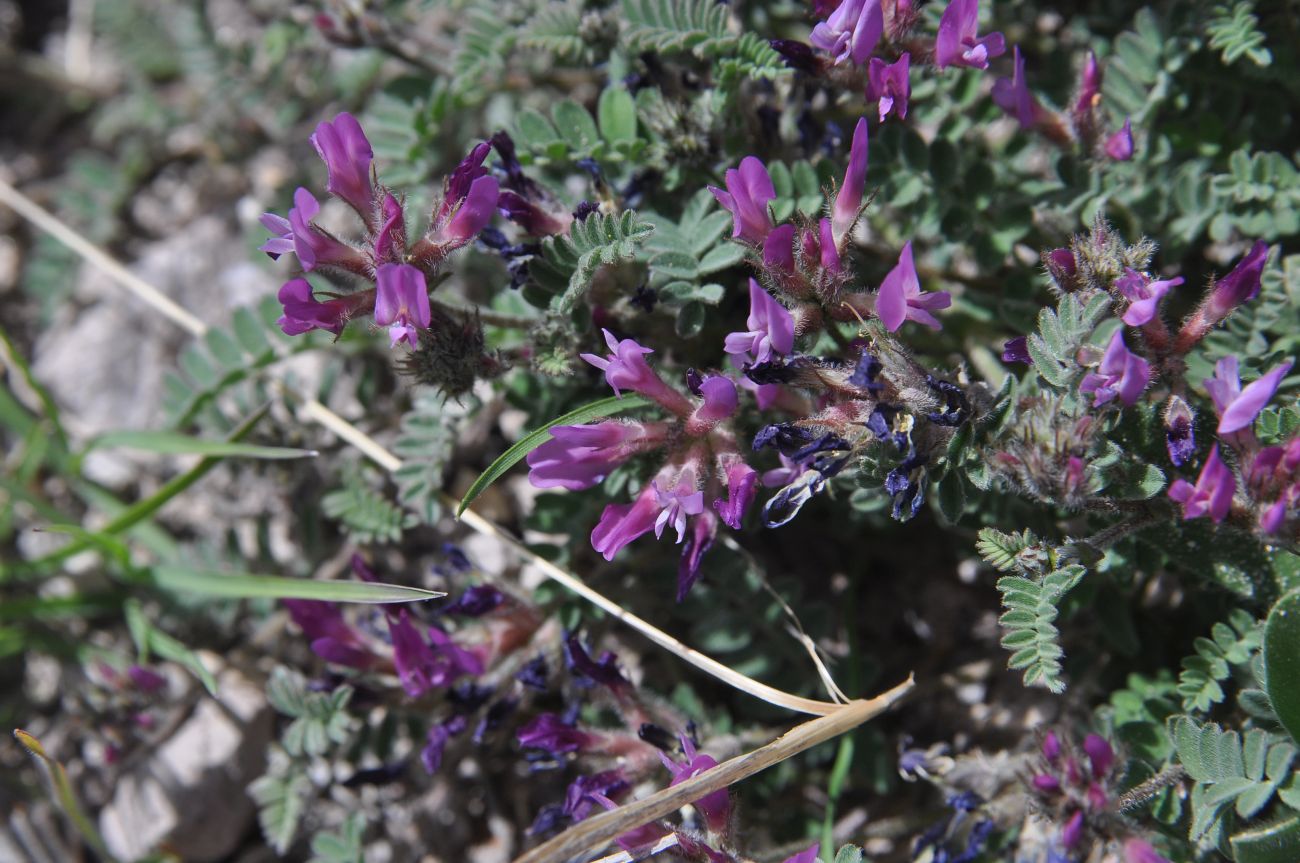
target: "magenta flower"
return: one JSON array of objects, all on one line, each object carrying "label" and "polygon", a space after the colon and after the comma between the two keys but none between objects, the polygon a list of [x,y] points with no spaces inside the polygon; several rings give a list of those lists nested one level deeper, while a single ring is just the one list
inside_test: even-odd
[{"label": "magenta flower", "polygon": [[819,857],[820,843],[816,843],[803,851],[796,854],[786,859],[783,863],[817,863]]},{"label": "magenta flower", "polygon": [[734,223],[732,236],[760,246],[774,226],[767,206],[776,196],[772,181],[762,161],[750,155],[741,161],[739,169],[729,169],[725,174],[726,191],[710,186],[709,190],[723,207],[732,213]]},{"label": "magenta flower", "polygon": [[371,180],[373,150],[358,122],[351,114],[345,112],[337,115],[332,122],[320,122],[310,140],[328,169],[327,191],[349,203],[370,225],[374,206],[374,196]]},{"label": "magenta flower", "polygon": [[399,263],[404,259],[406,247],[406,236],[404,216],[402,205],[391,192],[385,194],[383,202],[383,222],[380,229],[375,235],[374,248],[374,260],[378,263]]},{"label": "magenta flower", "polygon": [[287,219],[272,213],[264,213],[259,221],[274,236],[259,248],[274,259],[291,250],[296,254],[303,269],[308,272],[320,265],[341,265],[354,263],[358,256],[356,250],[315,226],[312,221],[320,212],[320,203],[307,189],[299,187],[294,194],[294,206],[290,211]]},{"label": "magenta flower", "polygon": [[465,196],[448,222],[438,230],[435,236],[435,242],[445,247],[458,247],[467,243],[489,223],[495,211],[499,194],[499,187],[496,178],[485,176],[474,180]]},{"label": "magenta flower", "polygon": [[138,691],[148,694],[153,694],[158,692],[166,686],[167,680],[164,676],[146,667],[136,664],[132,664],[127,669],[127,677]]},{"label": "magenta flower", "polygon": [[1027,87],[1024,70],[1024,59],[1017,44],[1013,48],[1014,70],[1012,79],[1001,78],[994,82],[991,95],[994,101],[1007,114],[1016,117],[1022,129],[1028,129],[1034,126],[1041,112],[1041,108]]},{"label": "magenta flower", "polygon": [[1159,854],[1150,844],[1143,840],[1135,838],[1128,838],[1123,845],[1124,863],[1171,863],[1168,859]]},{"label": "magenta flower", "polygon": [[470,193],[474,182],[489,175],[489,170],[483,164],[492,147],[489,142],[479,142],[444,180],[443,198],[431,221],[435,229],[445,224]]},{"label": "magenta flower", "polygon": [[1086,375],[1080,383],[1079,392],[1095,394],[1094,406],[1105,404],[1118,396],[1121,402],[1127,406],[1134,405],[1149,382],[1150,376],[1150,367],[1146,360],[1129,351],[1124,343],[1122,329],[1116,329],[1096,371]]},{"label": "magenta flower", "polygon": [[1176,480],[1169,489],[1167,496],[1183,505],[1185,520],[1197,518],[1208,514],[1215,523],[1222,522],[1230,512],[1236,485],[1234,475],[1219,457],[1218,445],[1214,445],[1194,487],[1183,479]]},{"label": "magenta flower", "polygon": [[[717,761],[709,755],[697,752],[689,738],[681,737],[681,744],[687,761],[681,763],[675,762],[660,752],[661,760],[673,776],[669,787],[675,786],[718,765]],[[724,788],[693,801],[693,805],[703,817],[710,830],[719,833],[725,832],[730,819],[731,807],[729,792]]]},{"label": "magenta flower", "polygon": [[562,488],[572,491],[588,488],[602,481],[611,470],[635,454],[662,443],[666,429],[662,423],[644,423],[608,421],[589,425],[553,427],[550,432],[552,438],[527,454],[526,461],[530,468],[528,479],[537,488]]},{"label": "magenta flower", "polygon": [[884,23],[880,0],[846,0],[824,21],[814,27],[809,40],[814,46],[832,55],[837,65],[851,59],[854,65],[861,65],[866,62],[883,34]]},{"label": "magenta flower", "polygon": [[1110,744],[1102,736],[1095,734],[1089,734],[1085,739],[1082,747],[1090,762],[1092,778],[1098,779],[1104,776],[1109,770],[1114,761],[1114,751]]},{"label": "magenta flower", "polygon": [[790,224],[784,224],[773,229],[768,235],[763,244],[763,261],[766,268],[788,273],[793,273],[795,267],[794,252],[795,227]]},{"label": "magenta flower", "polygon": [[324,330],[339,336],[354,310],[354,303],[345,298],[335,298],[322,303],[314,298],[312,285],[304,279],[298,278],[285,283],[276,296],[284,308],[284,313],[276,322],[286,335],[298,335],[314,329]]},{"label": "magenta flower", "polygon": [[774,298],[752,277],[749,281],[750,311],[746,324],[749,329],[744,332],[732,332],[725,337],[724,352],[757,363],[767,362],[775,355],[786,355],[794,349],[794,321],[789,311]]},{"label": "magenta flower", "polygon": [[988,60],[1006,53],[1004,36],[999,32],[989,33],[981,39],[978,35],[979,0],[951,0],[941,17],[935,45],[936,65],[940,68],[955,65],[981,69],[988,69]]},{"label": "magenta flower", "polygon": [[714,501],[713,506],[725,524],[734,529],[740,529],[744,514],[755,497],[759,478],[758,472],[741,460],[737,459],[726,468],[725,475],[727,486],[727,500],[718,499]]},{"label": "magenta flower", "polygon": [[521,745],[527,748],[541,749],[555,755],[589,749],[601,741],[599,736],[582,730],[566,722],[555,713],[540,713],[517,731],[517,737]]},{"label": "magenta flower", "polygon": [[1145,275],[1130,268],[1126,268],[1125,275],[1116,280],[1114,287],[1131,302],[1129,306],[1122,317],[1122,321],[1129,326],[1141,326],[1147,324],[1155,317],[1158,304],[1168,291],[1184,282],[1183,278],[1177,277],[1173,279],[1152,281]]},{"label": "magenta flower", "polygon": [[334,603],[311,600],[284,599],[283,604],[294,621],[309,640],[312,652],[331,663],[357,668],[365,668],[373,664],[375,658],[358,632],[346,622],[339,607]]},{"label": "magenta flower", "polygon": [[660,488],[657,479],[652,485],[655,495],[655,501],[659,511],[654,523],[655,537],[661,538],[665,528],[671,526],[677,533],[677,544],[684,542],[687,517],[704,513],[703,493],[695,487],[692,472],[685,472],[676,485],[666,490]]},{"label": "magenta flower", "polygon": [[836,240],[843,237],[857,219],[862,203],[868,159],[868,134],[866,117],[859,119],[854,132],[844,179],[832,208],[831,218]]},{"label": "magenta flower", "polygon": [[1032,364],[1032,358],[1028,351],[1027,342],[1027,337],[1021,336],[1004,341],[1001,357],[1003,362]]},{"label": "magenta flower", "polygon": [[1074,848],[1082,838],[1084,825],[1084,814],[1082,810],[1077,810],[1066,822],[1061,831],[1061,844],[1068,849]]},{"label": "magenta flower", "polygon": [[868,82],[865,93],[867,101],[878,101],[879,120],[883,123],[887,115],[892,112],[900,119],[906,119],[910,92],[910,53],[904,52],[895,63],[888,64],[882,59],[873,57],[870,61],[868,69]]},{"label": "magenta flower", "polygon": [[936,330],[942,329],[942,324],[931,314],[932,310],[947,308],[951,305],[951,295],[947,292],[922,292],[913,259],[912,245],[910,241],[903,247],[898,263],[883,280],[876,301],[876,313],[890,332],[896,332],[907,319]]},{"label": "magenta flower", "polygon": [[482,662],[473,654],[455,645],[447,635],[436,627],[430,627],[429,632],[433,645],[426,642],[410,619],[406,609],[401,609],[395,614],[390,614],[387,618],[393,649],[394,664],[403,687],[410,696],[417,697],[432,688],[446,686],[465,674],[476,675],[483,672]]},{"label": "magenta flower", "polygon": [[1275,394],[1282,380],[1294,365],[1291,359],[1286,360],[1243,388],[1240,383],[1237,357],[1228,356],[1219,360],[1215,369],[1215,377],[1204,381],[1205,386],[1213,400],[1220,419],[1217,430],[1221,434],[1227,434],[1248,428]]},{"label": "magenta flower", "polygon": [[1134,143],[1132,135],[1131,120],[1127,116],[1121,129],[1108,137],[1104,145],[1104,149],[1108,157],[1116,161],[1127,161],[1131,159],[1134,153]]},{"label": "magenta flower", "polygon": [[1216,282],[1206,304],[1206,315],[1211,326],[1224,319],[1236,307],[1256,297],[1260,289],[1262,273],[1268,256],[1268,245],[1261,240],[1255,243],[1249,251],[1229,274]]},{"label": "magenta flower", "polygon": [[1086,114],[1092,110],[1100,100],[1100,91],[1102,80],[1101,70],[1094,52],[1090,51],[1081,74],[1079,90],[1074,105],[1074,111],[1078,114]]},{"label": "magenta flower", "polygon": [[605,507],[597,524],[591,534],[592,547],[609,561],[626,545],[653,529],[660,510],[657,501],[657,489],[652,482],[645,486],[632,504],[610,504]]},{"label": "magenta flower", "polygon": [[643,357],[654,350],[639,345],[634,339],[619,340],[607,329],[602,329],[610,353],[606,358],[593,354],[580,354],[582,359],[604,372],[607,382],[620,397],[624,389],[634,391],[653,399],[667,409],[679,415],[689,414],[692,408],[685,397],[670,387],[648,366]]},{"label": "magenta flower", "polygon": [[423,273],[415,267],[405,264],[384,264],[377,268],[377,291],[374,317],[377,324],[389,327],[391,347],[405,340],[412,349],[419,345],[418,331],[429,327],[431,320],[431,311],[426,283]]}]

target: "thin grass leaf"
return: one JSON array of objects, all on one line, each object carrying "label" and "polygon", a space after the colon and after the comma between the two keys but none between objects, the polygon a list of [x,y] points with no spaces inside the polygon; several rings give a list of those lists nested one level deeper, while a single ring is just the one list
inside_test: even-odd
[{"label": "thin grass leaf", "polygon": [[236,457],[271,460],[285,460],[318,456],[318,451],[305,449],[244,444],[235,442],[206,440],[174,432],[143,430],[121,430],[104,433],[91,442],[88,449],[105,448],[128,448],[163,454],[185,455],[192,454],[225,457]]},{"label": "thin grass leaf", "polygon": [[629,395],[621,397],[612,396],[587,405],[554,419],[543,426],[527,434],[493,462],[471,485],[458,505],[456,514],[458,518],[474,500],[493,483],[528,454],[551,438],[550,429],[558,425],[570,425],[581,424],[593,419],[612,415],[652,404],[651,400],[638,395]]},{"label": "thin grass leaf", "polygon": [[232,599],[287,598],[370,604],[385,604],[427,600],[446,596],[441,592],[392,584],[357,581],[322,581],[286,577],[196,569],[173,565],[160,565],[149,570],[154,585],[169,591]]},{"label": "thin grass leaf", "polygon": [[101,859],[110,863],[116,863],[117,859],[109,851],[102,837],[82,808],[74,792],[66,771],[61,763],[47,754],[37,738],[20,729],[15,729],[14,734],[19,743],[41,762],[48,772],[53,788],[53,795],[59,807],[69,819],[75,828]]}]

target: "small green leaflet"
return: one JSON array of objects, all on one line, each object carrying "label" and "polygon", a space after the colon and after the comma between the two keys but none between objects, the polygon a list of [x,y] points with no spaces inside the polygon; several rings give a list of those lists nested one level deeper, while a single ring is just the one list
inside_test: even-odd
[{"label": "small green leaflet", "polygon": [[313,457],[319,454],[314,450],[256,445],[227,441],[206,440],[174,432],[141,430],[121,430],[105,433],[91,442],[90,448],[104,448],[119,447],[146,451],[163,454],[193,454],[207,456],[238,457],[278,460]]},{"label": "small green leaflet", "polygon": [[392,584],[357,581],[321,581],[308,579],[215,571],[206,571],[171,565],[159,565],[150,570],[152,580],[158,587],[175,592],[236,599],[267,598],[289,598],[372,604],[399,603],[437,598],[446,595],[440,592]]},{"label": "small green leaflet", "polygon": [[551,438],[550,429],[558,425],[574,425],[653,404],[650,399],[637,395],[613,396],[594,402],[563,415],[524,436],[493,462],[474,482],[466,492],[457,509],[457,517],[464,513],[470,504],[475,499],[493,483],[528,454]]}]

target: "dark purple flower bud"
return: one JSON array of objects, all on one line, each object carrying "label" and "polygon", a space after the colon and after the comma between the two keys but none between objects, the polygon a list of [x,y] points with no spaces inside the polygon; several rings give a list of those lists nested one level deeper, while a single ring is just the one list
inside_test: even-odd
[{"label": "dark purple flower bud", "polygon": [[1046,253],[1043,257],[1043,261],[1050,275],[1061,290],[1070,291],[1075,285],[1077,274],[1077,267],[1075,257],[1072,251],[1067,248],[1058,248]]},{"label": "dark purple flower bud", "polygon": [[605,651],[598,662],[591,657],[576,635],[570,635],[563,644],[567,665],[582,678],[603,685],[617,694],[625,692],[631,687],[631,682],[619,671],[617,657],[612,651]]},{"label": "dark purple flower bud", "polygon": [[540,691],[545,691],[549,688],[547,683],[548,671],[548,665],[544,656],[539,656],[526,663],[516,675],[516,679],[520,681],[524,686]]},{"label": "dark purple flower bud", "polygon": [[768,425],[759,431],[753,439],[753,450],[758,451],[768,446],[774,447],[781,453],[792,457],[795,452],[813,440],[813,434],[810,430],[788,423]]},{"label": "dark purple flower bud", "polygon": [[1048,793],[1053,793],[1060,790],[1060,782],[1056,777],[1048,774],[1038,774],[1033,777],[1033,784],[1034,788],[1041,792]]},{"label": "dark purple flower bud", "polygon": [[1095,778],[1101,778],[1107,773],[1114,762],[1114,751],[1110,744],[1103,738],[1096,734],[1088,734],[1083,743],[1083,748],[1089,759],[1091,767],[1091,775]]},{"label": "dark purple flower bud", "polygon": [[825,69],[826,64],[813,50],[808,44],[796,40],[780,39],[771,39],[769,44],[777,53],[781,55],[788,67],[816,76],[822,74]]},{"label": "dark purple flower bud", "polygon": [[642,723],[638,730],[638,738],[662,751],[669,752],[676,750],[680,743],[665,729],[652,723]]},{"label": "dark purple flower bud", "polygon": [[500,192],[497,201],[497,206],[503,216],[519,225],[529,234],[535,237],[542,237],[566,233],[573,219],[567,216],[559,217],[545,210],[537,204],[514,191],[507,190]]},{"label": "dark purple flower bud", "polygon": [[1171,396],[1164,412],[1164,424],[1167,448],[1171,462],[1178,467],[1186,465],[1195,453],[1194,416],[1186,401],[1178,396]]},{"label": "dark purple flower bud", "polygon": [[591,215],[600,212],[600,204],[595,202],[583,200],[579,203],[572,214],[574,221],[581,222]]},{"label": "dark purple flower bud", "polygon": [[581,776],[570,783],[566,790],[562,811],[575,822],[581,821],[588,817],[593,807],[597,805],[596,794],[614,801],[631,789],[631,785],[619,770],[608,770],[589,776]]},{"label": "dark purple flower bud", "polygon": [[906,119],[910,94],[910,53],[904,52],[895,63],[889,64],[879,58],[872,57],[868,69],[868,82],[865,95],[868,101],[877,101],[879,119],[882,123],[891,112],[900,119]]},{"label": "dark purple flower bud", "polygon": [[983,37],[978,37],[979,0],[951,0],[942,15],[935,44],[935,64],[941,69],[951,65],[965,66],[980,69],[987,69],[989,59],[1005,54],[1005,40],[1000,32],[990,33]]},{"label": "dark purple flower bud", "polygon": [[1262,275],[1269,251],[1267,244],[1261,240],[1255,243],[1250,250],[1229,274],[1216,282],[1206,302],[1205,315],[1208,320],[1208,326],[1212,326],[1225,318],[1238,306],[1256,297],[1259,293]]},{"label": "dark purple flower bud", "polygon": [[504,602],[505,597],[499,590],[490,585],[477,585],[469,588],[454,602],[445,607],[445,613],[474,617],[479,617],[495,609]]},{"label": "dark purple flower bud", "polygon": [[462,732],[467,726],[467,720],[462,716],[457,715],[442,723],[436,723],[430,727],[426,740],[426,745],[422,748],[420,756],[421,762],[428,773],[432,775],[439,770],[445,750],[446,745],[452,737]]},{"label": "dark purple flower bud", "polygon": [[513,698],[502,698],[491,705],[478,723],[472,736],[472,740],[476,745],[480,745],[488,733],[500,727],[504,721],[512,715],[518,706],[518,700]]},{"label": "dark purple flower bud", "polygon": [[327,191],[349,203],[370,225],[374,206],[374,194],[371,182],[372,148],[359,124],[353,116],[345,112],[337,115],[333,121],[320,123],[311,137],[311,142],[326,165],[328,173]]},{"label": "dark purple flower bud", "polygon": [[[712,513],[705,511],[696,516],[691,523],[691,527],[684,543],[679,565],[676,596],[676,601],[681,602],[698,579],[700,572],[700,565],[704,555],[711,547],[716,536],[717,520]],[[715,501],[715,508],[719,502]]]},{"label": "dark purple flower bud", "polygon": [[597,735],[583,731],[561,720],[555,713],[541,713],[518,730],[518,739],[521,745],[527,748],[541,749],[555,755],[587,749],[597,744],[601,740]]},{"label": "dark purple flower bud", "polygon": [[1132,159],[1134,152],[1134,144],[1130,118],[1126,118],[1122,128],[1108,137],[1104,145],[1104,149],[1107,156],[1114,161],[1128,161]]},{"label": "dark purple flower bud", "polygon": [[556,804],[550,804],[541,809],[527,832],[531,836],[547,835],[558,830],[569,817],[564,813],[562,805]]},{"label": "dark purple flower bud", "polygon": [[630,305],[648,314],[652,312],[658,300],[657,292],[646,284],[642,284],[637,287],[628,301]]},{"label": "dark purple flower bud", "polygon": [[1061,843],[1065,848],[1071,849],[1078,845],[1083,833],[1084,823],[1084,816],[1082,810],[1075,812],[1067,821],[1061,832]]},{"label": "dark purple flower bud", "polygon": [[136,689],[147,694],[156,693],[166,686],[167,681],[165,677],[150,669],[133,663],[127,670],[127,675]]},{"label": "dark purple flower bud", "polygon": [[1183,505],[1185,520],[1209,515],[1215,523],[1222,522],[1230,512],[1236,487],[1234,473],[1221,461],[1217,444],[1212,449],[1195,485],[1178,478],[1170,487],[1167,496]]},{"label": "dark purple flower bud", "polygon": [[1054,731],[1050,731],[1044,736],[1041,747],[1043,755],[1049,763],[1055,765],[1060,757],[1062,747],[1058,736]]},{"label": "dark purple flower bud", "polygon": [[1002,362],[1032,364],[1032,359],[1027,348],[1027,337],[1021,336],[1006,341],[1003,345]]}]

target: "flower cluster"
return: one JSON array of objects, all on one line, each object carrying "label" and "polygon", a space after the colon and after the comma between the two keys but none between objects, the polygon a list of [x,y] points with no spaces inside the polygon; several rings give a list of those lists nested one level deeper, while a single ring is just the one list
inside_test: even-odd
[{"label": "flower cluster", "polygon": [[[1095,734],[1086,735],[1079,753],[1070,742],[1054,732],[1044,735],[1041,747],[1042,759],[1030,783],[1032,790],[1056,823],[1061,824],[1053,851],[1061,861],[1088,859],[1088,851],[1095,845],[1108,843],[1124,823],[1119,817],[1119,801],[1114,789],[1120,777],[1114,749],[1104,738]],[[1125,863],[1170,863],[1141,837],[1128,836],[1122,840],[1121,849]]]},{"label": "flower cluster", "polygon": [[327,192],[347,204],[360,218],[366,234],[356,243],[335,236],[315,222],[322,206],[309,190],[299,187],[287,217],[267,212],[261,222],[273,236],[260,248],[273,258],[292,252],[304,272],[318,271],[368,282],[374,286],[320,300],[314,287],[303,277],[291,279],[278,293],[285,312],[278,322],[286,334],[295,335],[318,329],[339,335],[351,319],[372,314],[377,325],[388,327],[393,346],[403,342],[414,349],[432,321],[428,287],[446,256],[469,243],[488,224],[498,204],[499,184],[483,164],[491,148],[487,142],[477,145],[444,181],[442,200],[432,213],[428,230],[420,238],[408,238],[403,200],[375,179],[372,146],[355,118],[345,112],[319,125],[310,139],[328,169]]}]

